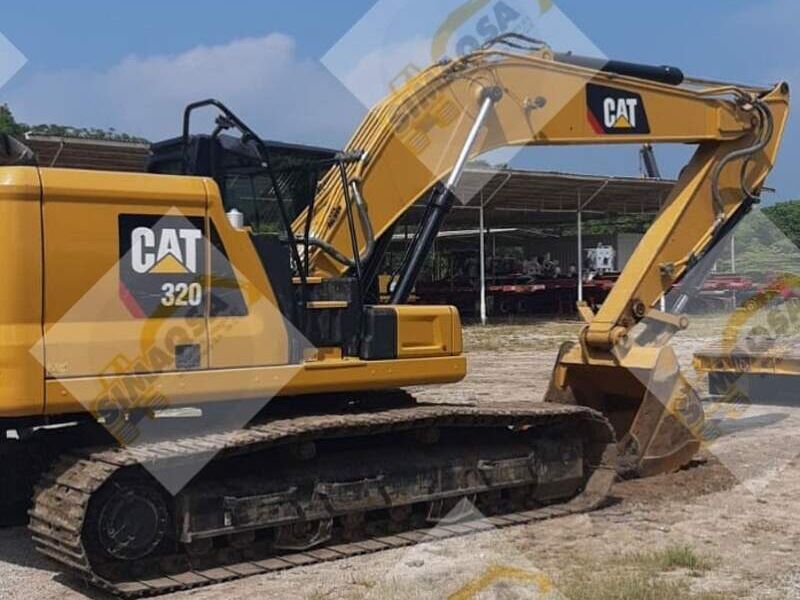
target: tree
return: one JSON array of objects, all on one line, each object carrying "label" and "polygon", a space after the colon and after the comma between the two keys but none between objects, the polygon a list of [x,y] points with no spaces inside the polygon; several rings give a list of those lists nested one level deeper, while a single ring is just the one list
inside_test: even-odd
[{"label": "tree", "polygon": [[800,246],[800,201],[790,201],[773,205],[767,208],[763,209],[763,213],[770,219],[795,246]]},{"label": "tree", "polygon": [[0,134],[7,134],[17,136],[23,135],[28,128],[27,125],[17,122],[7,104],[0,105]]},{"label": "tree", "polygon": [[7,134],[21,137],[28,133],[45,136],[65,137],[95,140],[148,143],[147,139],[123,133],[118,132],[113,128],[106,129],[94,128],[79,128],[55,124],[46,124],[30,125],[16,121],[11,110],[6,103],[0,106],[0,134]]}]

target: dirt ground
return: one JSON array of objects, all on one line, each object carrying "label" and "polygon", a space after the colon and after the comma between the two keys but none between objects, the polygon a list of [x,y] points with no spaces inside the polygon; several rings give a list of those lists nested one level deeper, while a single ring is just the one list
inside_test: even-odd
[{"label": "dirt ground", "polygon": [[[705,410],[720,434],[690,468],[672,475],[616,484],[610,506],[590,514],[575,516],[305,568],[169,596],[169,600],[232,598],[332,599],[381,598],[595,598],[800,599],[800,472],[800,393],[797,404],[767,400],[737,409],[708,403]],[[573,322],[542,321],[515,325],[467,328],[465,335],[472,373],[463,383],[445,388],[413,391],[425,399],[477,402],[542,398],[559,344],[574,337],[580,325]],[[23,528],[0,530],[0,599],[69,599],[105,597],[58,573],[55,567],[35,554]],[[690,380],[696,378],[689,368],[693,351],[718,340],[723,322],[707,317],[674,342]],[[654,566],[657,556],[671,555],[676,548],[691,558]],[[631,590],[643,576],[641,595],[618,590]]]}]

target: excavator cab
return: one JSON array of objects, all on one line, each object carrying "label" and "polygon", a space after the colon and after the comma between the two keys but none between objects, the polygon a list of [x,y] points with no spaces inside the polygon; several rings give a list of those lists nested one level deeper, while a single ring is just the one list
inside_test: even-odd
[{"label": "excavator cab", "polygon": [[[252,141],[227,134],[214,133],[190,135],[186,143],[182,137],[165,140],[152,145],[147,171],[152,173],[199,176],[212,178],[218,185],[226,210],[237,210],[243,213],[244,223],[258,233],[277,233],[281,231],[280,218],[276,204],[276,196],[267,172]],[[330,166],[338,151],[331,149],[269,141],[265,141],[277,170],[282,173],[281,183],[293,218],[308,206],[322,172]]]}]

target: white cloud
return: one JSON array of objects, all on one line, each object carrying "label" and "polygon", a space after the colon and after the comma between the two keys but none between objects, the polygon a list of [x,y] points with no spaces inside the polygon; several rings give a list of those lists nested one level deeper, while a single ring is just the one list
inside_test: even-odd
[{"label": "white cloud", "polygon": [[322,61],[364,105],[369,107],[380,101],[397,86],[402,86],[409,77],[414,75],[418,70],[426,68],[430,62],[430,41],[418,35],[412,39],[396,43],[387,43],[386,46],[365,54],[361,52],[348,56],[345,52],[334,56],[329,62],[327,55]]},{"label": "white cloud", "polygon": [[261,134],[269,138],[322,144],[343,145],[359,122],[363,108],[318,62],[297,58],[294,39],[282,34],[271,34],[264,37],[241,39],[223,45],[199,46],[176,55],[130,56],[105,71],[78,69],[34,73],[2,95],[2,100],[9,103],[20,120],[33,123],[53,123],[89,127],[109,127],[155,140],[179,134],[183,108],[190,102],[210,97],[223,101]]}]

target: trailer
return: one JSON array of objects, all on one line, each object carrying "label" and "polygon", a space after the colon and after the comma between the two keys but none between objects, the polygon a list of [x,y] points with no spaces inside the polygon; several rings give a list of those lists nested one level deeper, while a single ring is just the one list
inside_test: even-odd
[{"label": "trailer", "polygon": [[742,403],[755,403],[767,400],[774,402],[795,402],[799,400],[798,385],[800,381],[800,339],[794,338],[789,340],[770,337],[746,338],[742,344],[737,345],[730,341],[723,341],[705,348],[695,354],[693,363],[696,371],[707,376],[710,396],[718,400]]}]

